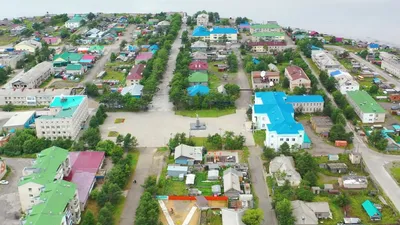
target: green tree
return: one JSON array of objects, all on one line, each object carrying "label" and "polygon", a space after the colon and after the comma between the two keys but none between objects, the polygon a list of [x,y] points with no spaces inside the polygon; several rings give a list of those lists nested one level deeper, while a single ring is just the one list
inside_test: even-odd
[{"label": "green tree", "polygon": [[15,108],[15,106],[13,104],[9,103],[10,104],[5,104],[7,105],[3,106],[3,111],[10,112],[14,110]]},{"label": "green tree", "polygon": [[368,92],[372,95],[374,95],[378,94],[379,88],[378,86],[374,85],[372,85],[368,90]]},{"label": "green tree", "polygon": [[93,214],[89,209],[85,214],[82,220],[82,221],[81,225],[96,225],[96,221],[95,218]]},{"label": "green tree", "polygon": [[299,87],[295,87],[293,91],[293,94],[296,95],[303,95],[307,93],[307,89],[303,86]]},{"label": "green tree", "polygon": [[110,56],[110,60],[111,62],[115,62],[115,61],[117,57],[115,53],[113,51]]},{"label": "green tree", "polygon": [[158,203],[152,196],[149,192],[144,192],[140,199],[139,205],[136,211],[135,224],[136,225],[155,225],[159,223],[159,208]]},{"label": "green tree", "polygon": [[290,84],[290,82],[288,78],[286,76],[283,81],[282,86],[284,88],[289,88]]},{"label": "green tree", "polygon": [[114,205],[118,203],[121,198],[122,194],[121,188],[118,185],[111,182],[105,182],[102,188],[97,197],[97,201],[100,207],[104,206],[107,202],[109,202]]},{"label": "green tree", "polygon": [[223,140],[222,136],[217,133],[213,135],[208,135],[207,139],[207,143],[209,143],[214,147],[212,148],[218,149],[222,149]]},{"label": "green tree", "polygon": [[299,200],[310,202],[314,199],[315,195],[313,193],[310,189],[307,189],[303,187],[296,189],[296,194]]},{"label": "green tree", "polygon": [[153,195],[155,195],[157,191],[157,178],[154,176],[150,176],[146,178],[144,185],[142,185],[142,186],[146,192],[148,192]]},{"label": "green tree", "polygon": [[66,28],[62,28],[60,31],[60,36],[62,39],[69,38],[71,34],[71,32]]},{"label": "green tree", "polygon": [[366,59],[367,54],[368,56],[368,51],[367,50],[363,50],[359,52],[360,57],[363,57],[361,58]]},{"label": "green tree", "polygon": [[270,160],[274,158],[276,155],[275,149],[267,147],[264,147],[263,152],[263,154],[265,158]]},{"label": "green tree", "polygon": [[120,146],[123,142],[124,140],[124,136],[120,134],[119,134],[116,139],[116,144]]},{"label": "green tree", "polygon": [[282,200],[277,202],[276,205],[276,210],[277,218],[279,222],[279,224],[284,225],[294,225],[295,221],[295,219],[293,215],[292,214],[292,208],[290,200],[286,199],[284,199]]},{"label": "green tree", "polygon": [[112,225],[114,224],[113,213],[113,207],[111,203],[108,202],[104,205],[105,206],[100,209],[98,219],[98,224],[103,225]]},{"label": "green tree", "polygon": [[96,151],[103,151],[107,154],[105,155],[111,156],[112,154],[112,152],[115,147],[116,146],[114,142],[110,140],[103,140],[99,142],[98,142],[96,146]]},{"label": "green tree", "polygon": [[285,142],[279,147],[279,151],[281,154],[288,155],[290,154],[290,147],[288,143],[286,142]]},{"label": "green tree", "polygon": [[100,143],[101,137],[99,128],[93,128],[89,127],[86,131],[85,130],[80,139],[80,140],[84,141],[85,145],[87,145],[89,149],[94,149],[98,143],[99,141]]},{"label": "green tree", "polygon": [[227,59],[228,67],[229,65],[229,70],[232,72],[237,72],[238,70],[238,61],[236,56],[232,51],[232,53],[228,55]]},{"label": "green tree", "polygon": [[96,15],[94,13],[90,12],[87,16],[87,19],[91,21],[96,18]]},{"label": "green tree", "polygon": [[315,171],[308,171],[304,176],[303,178],[304,184],[311,187],[312,186],[313,186],[317,185],[317,181],[318,179],[317,175]]},{"label": "green tree", "polygon": [[129,150],[133,148],[137,148],[136,147],[138,144],[136,137],[131,135],[129,132],[128,134],[126,134],[123,140],[123,146],[125,150]]},{"label": "green tree", "polygon": [[242,218],[242,222],[246,225],[260,225],[264,218],[264,216],[263,211],[259,208],[255,209],[247,209],[244,214]]},{"label": "green tree", "polygon": [[98,85],[96,85],[92,83],[87,83],[85,84],[86,88],[86,94],[91,97],[95,97],[99,96],[99,90],[97,86]]},{"label": "green tree", "polygon": [[119,146],[115,146],[112,151],[111,157],[113,164],[117,164],[123,157],[124,152],[122,148]]},{"label": "green tree", "polygon": [[350,204],[350,200],[346,193],[342,192],[342,193],[335,197],[334,201],[336,205],[338,205],[340,207],[344,207]]},{"label": "green tree", "polygon": [[229,21],[230,20],[225,18],[221,20],[221,25],[227,26],[230,25]]},{"label": "green tree", "polygon": [[318,169],[318,164],[315,159],[315,158],[311,157],[313,156],[307,152],[299,154],[297,154],[295,158],[295,164],[298,171],[302,176],[306,175],[308,171],[317,171]]},{"label": "green tree", "polygon": [[236,84],[228,84],[230,83],[224,85],[224,86],[226,93],[230,96],[235,96],[233,97],[238,98],[240,95],[240,87]]}]

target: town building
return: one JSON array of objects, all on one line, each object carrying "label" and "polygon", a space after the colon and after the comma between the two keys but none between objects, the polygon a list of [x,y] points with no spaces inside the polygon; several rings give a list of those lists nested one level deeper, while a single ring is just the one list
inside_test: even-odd
[{"label": "town building", "polygon": [[6,67],[8,66],[12,68],[12,69],[16,69],[17,62],[25,58],[25,51],[20,51],[2,52],[0,49],[0,66],[4,66]]},{"label": "town building", "polygon": [[66,67],[66,74],[77,75],[81,75],[85,73],[85,67],[83,65],[79,64],[68,64]]},{"label": "town building", "polygon": [[267,53],[271,54],[277,52],[281,52],[287,48],[287,46],[286,42],[282,41],[263,41],[259,42],[250,42],[246,44],[250,47],[252,52],[261,53]]},{"label": "town building", "polygon": [[360,164],[361,162],[361,157],[362,159],[361,153],[357,152],[351,152],[349,155],[349,159],[352,164]]},{"label": "town building", "polygon": [[311,113],[322,112],[324,107],[324,101],[321,95],[294,95],[292,96],[287,96],[286,99],[286,103],[287,103],[291,104],[296,112],[307,113]]},{"label": "town building", "polygon": [[27,106],[49,106],[55,96],[62,95],[69,95],[72,93],[72,89],[67,88],[65,89],[32,89],[28,88],[22,89],[4,88],[0,88],[0,105],[4,105],[9,104]]},{"label": "town building", "polygon": [[57,180],[62,180],[64,176],[68,176],[71,170],[70,163],[67,150],[57,147],[51,147],[41,151],[39,154],[38,154],[31,167],[27,167],[23,169],[22,173],[22,177],[18,184],[18,189],[21,206],[23,212],[27,212],[34,205],[37,203],[36,198],[40,196],[44,186]]},{"label": "town building", "polygon": [[125,96],[125,95],[129,93],[132,97],[139,98],[142,96],[143,92],[143,90],[144,86],[139,84],[132,84],[134,85],[127,86],[121,89],[121,95]]},{"label": "town building", "polygon": [[62,54],[58,54],[53,57],[53,66],[56,67],[61,67],[66,66],[69,64],[75,64],[79,63],[83,56],[84,55],[79,53],[63,52]]},{"label": "town building", "polygon": [[76,29],[80,27],[83,21],[84,20],[82,16],[78,15],[74,15],[71,19],[65,22],[65,27],[69,29]]},{"label": "town building", "polygon": [[369,52],[372,52],[379,51],[379,46],[380,48],[379,44],[374,43],[370,43],[367,48]]},{"label": "town building", "polygon": [[245,209],[233,209],[223,208],[221,209],[222,219],[222,225],[246,225],[242,222],[242,218],[245,212]]},{"label": "town building", "polygon": [[347,72],[340,70],[333,70],[335,71],[330,71],[329,74],[332,77],[337,81],[336,86],[336,87],[342,94],[346,94],[348,90],[349,91],[355,91],[359,90],[360,86],[358,82],[355,80],[353,76],[352,76]]},{"label": "town building", "polygon": [[132,67],[126,78],[126,83],[127,87],[129,85],[139,84],[139,83],[143,77],[143,72],[146,66],[143,64],[133,65]]},{"label": "town building", "polygon": [[206,42],[202,41],[197,41],[193,43],[192,42],[191,49],[193,53],[195,51],[206,52],[208,47]]},{"label": "town building", "polygon": [[223,173],[223,181],[224,191],[224,195],[229,197],[230,198],[237,198],[242,192],[240,187],[240,183],[242,179],[243,178],[241,173],[236,170],[232,168],[227,168]]},{"label": "town building", "polygon": [[198,52],[193,52],[191,55],[192,59],[195,61],[202,61],[207,62],[208,57],[206,53],[205,52],[201,52],[197,51]]},{"label": "town building", "polygon": [[49,45],[57,45],[61,43],[61,38],[59,37],[44,37],[41,39]]},{"label": "town building", "polygon": [[271,23],[268,23],[264,24],[254,24],[250,25],[250,33],[252,34],[262,32],[283,32],[283,29],[277,24]]},{"label": "town building", "polygon": [[252,71],[251,74],[252,84],[253,89],[259,89],[271,87],[279,83],[280,79],[280,74],[279,72],[269,71]]},{"label": "town building", "polygon": [[191,71],[198,72],[205,74],[208,73],[208,63],[203,61],[194,61],[189,64],[189,68]]},{"label": "town building", "polygon": [[27,28],[25,26],[21,26],[20,25],[16,26],[14,28],[10,29],[10,35],[13,36],[21,35],[23,31],[24,32]]},{"label": "town building", "polygon": [[220,42],[224,39],[229,42],[236,43],[238,39],[237,38],[238,31],[234,28],[226,27],[214,27],[209,30],[203,26],[197,26],[193,31],[192,36],[195,38],[199,38],[203,41]]},{"label": "town building", "polygon": [[88,100],[86,96],[80,95],[74,96],[56,96],[53,100],[48,109],[48,114],[40,117],[36,119],[36,133],[39,138],[44,137],[50,139],[57,139],[58,137],[65,138],[69,138],[75,140],[79,132],[84,125],[89,115],[88,112]]},{"label": "town building", "polygon": [[294,200],[296,201],[291,201],[291,203],[293,211],[293,215],[295,218],[295,225],[306,224],[311,225],[315,225],[319,224],[317,219],[330,219],[332,218],[332,214],[330,210],[329,204],[326,202],[306,202],[298,200]]},{"label": "town building", "polygon": [[314,116],[310,118],[310,122],[313,129],[316,133],[320,134],[325,133],[329,133],[330,130],[333,125],[331,118],[327,116]]},{"label": "town building", "polygon": [[33,124],[35,120],[35,111],[25,111],[21,112],[17,112],[3,125],[2,130],[6,132],[10,132],[13,133],[18,129],[22,129],[29,128],[31,124]]},{"label": "town building", "polygon": [[320,70],[324,71],[331,70],[336,70],[340,69],[340,63],[330,54],[326,51],[322,50],[312,50],[311,56],[312,60],[317,66]]},{"label": "town building", "polygon": [[151,52],[141,52],[136,56],[135,61],[135,63],[138,64],[142,62],[147,62],[149,60],[153,57],[153,53]]},{"label": "town building", "polygon": [[378,209],[375,204],[374,204],[369,200],[367,200],[362,203],[362,206],[364,210],[365,210],[369,217],[371,221],[380,221],[382,218],[382,214]]},{"label": "town building", "polygon": [[381,67],[382,69],[391,74],[399,78],[400,78],[400,61],[392,58],[393,59],[386,59],[382,60]]},{"label": "town building", "polygon": [[27,40],[20,42],[14,46],[14,49],[17,51],[28,51],[30,53],[35,53],[36,49],[40,50],[42,48],[42,44],[40,42],[33,40]]},{"label": "town building", "polygon": [[301,177],[300,175],[296,170],[294,165],[294,161],[292,156],[288,156],[280,155],[271,160],[269,167],[269,173],[276,179],[278,186],[283,186],[287,180],[290,184],[292,186],[299,186],[301,181]]},{"label": "town building", "polygon": [[281,42],[285,40],[285,33],[283,32],[255,32],[257,33],[253,33],[251,37],[251,41],[254,42],[270,41],[274,41]]},{"label": "town building", "polygon": [[348,189],[364,189],[368,187],[368,181],[367,177],[363,176],[358,176],[350,175],[348,176],[344,176],[340,178],[338,178],[338,182],[341,187]]},{"label": "town building", "polygon": [[285,68],[285,75],[289,80],[290,85],[289,87],[292,92],[296,87],[305,87],[306,89],[310,89],[311,87],[311,81],[303,69],[297,66],[289,66]]},{"label": "town building", "polygon": [[195,85],[199,85],[208,86],[208,74],[199,72],[195,72],[188,76],[189,85],[193,86]]},{"label": "town building", "polygon": [[45,61],[38,64],[26,72],[22,71],[13,78],[12,79],[8,84],[11,84],[12,89],[13,88],[37,88],[46,80],[50,77],[53,71],[53,68],[52,63]]},{"label": "town building", "polygon": [[383,123],[385,120],[386,111],[365,91],[363,90],[361,91],[351,91],[347,92],[346,97],[349,103],[354,109],[356,113],[359,117],[361,119],[362,123]]},{"label": "town building", "polygon": [[197,164],[202,162],[203,158],[203,147],[201,146],[194,147],[183,144],[179,144],[175,149],[174,157],[175,163],[175,164],[186,165],[192,165]]},{"label": "town building", "polygon": [[196,19],[197,23],[197,26],[204,26],[206,27],[208,25],[209,21],[209,15],[205,13],[201,13],[203,14],[199,14]]},{"label": "town building", "polygon": [[[303,147],[303,148],[308,146],[304,145],[310,142],[302,124],[295,121],[294,116],[295,111],[293,104],[299,103],[298,107],[305,103],[309,105],[311,107],[306,109],[312,112],[311,108],[315,109],[321,105],[322,96],[319,97],[315,96],[298,96],[290,98],[289,97],[290,103],[285,100],[288,98],[284,92],[255,92],[255,103],[253,106],[252,122],[254,123],[255,129],[259,129],[266,130],[266,135],[265,146],[277,149],[286,141],[290,146],[295,145]],[[314,103],[320,105],[314,107]],[[304,107],[309,107],[306,104]]]}]

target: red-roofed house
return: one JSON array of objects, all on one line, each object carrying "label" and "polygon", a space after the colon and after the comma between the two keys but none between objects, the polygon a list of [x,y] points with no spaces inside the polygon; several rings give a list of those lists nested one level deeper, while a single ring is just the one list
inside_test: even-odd
[{"label": "red-roofed house", "polygon": [[337,37],[335,38],[336,42],[342,43],[344,39],[343,37]]},{"label": "red-roofed house", "polygon": [[138,64],[143,61],[146,62],[152,58],[153,57],[153,53],[151,52],[140,52],[137,56],[135,60],[135,63]]},{"label": "red-roofed house", "polygon": [[194,61],[189,64],[189,68],[191,71],[198,72],[207,73],[208,67],[208,63],[203,61]]},{"label": "red-roofed house", "polygon": [[139,84],[140,80],[143,78],[142,75],[145,68],[145,65],[143,64],[139,64],[134,66],[133,66],[128,74],[128,75],[126,78],[126,85],[129,86],[136,84]]},{"label": "red-roofed house", "polygon": [[261,53],[269,53],[278,52],[282,51],[287,48],[287,46],[286,42],[282,41],[283,42],[277,41],[266,41],[262,42],[250,42],[246,44],[251,48],[251,51]]},{"label": "red-roofed house", "polygon": [[49,45],[57,45],[61,43],[61,38],[57,37],[43,37],[43,39],[41,39]]},{"label": "red-roofed house", "polygon": [[105,157],[105,152],[97,151],[83,151],[81,152],[69,152],[69,157],[71,168],[70,174],[66,177],[64,179],[73,183],[77,184],[79,198],[81,205],[81,209],[83,210],[96,181],[96,178],[104,178],[104,174],[101,170]]},{"label": "red-roofed house", "polygon": [[301,68],[297,66],[289,66],[285,68],[285,76],[289,79],[290,85],[290,90],[293,91],[295,87],[299,87],[303,86],[310,90],[311,86],[311,82],[307,75],[302,68]]},{"label": "red-roofed house", "polygon": [[[279,72],[269,71],[253,71],[252,73],[251,71],[251,75],[253,87],[253,89],[261,88],[260,89],[269,87],[274,85],[279,83],[280,77],[280,76]],[[264,73],[264,76],[262,76],[262,73]],[[272,85],[271,84],[272,81]]]}]

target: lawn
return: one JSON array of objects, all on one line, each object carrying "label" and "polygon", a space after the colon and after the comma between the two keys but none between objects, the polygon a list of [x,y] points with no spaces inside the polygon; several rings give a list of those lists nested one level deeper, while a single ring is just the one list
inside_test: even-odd
[{"label": "lawn", "polygon": [[211,186],[215,185],[219,185],[221,184],[220,181],[207,181],[207,172],[198,172],[200,173],[196,173],[195,181],[195,185],[197,189],[199,189],[202,193],[203,196],[210,196],[214,195],[212,193]]},{"label": "lawn", "polygon": [[221,83],[219,77],[218,79],[217,75],[213,74],[209,74],[208,77],[208,85],[211,91],[212,90],[216,90]]},{"label": "lawn", "polygon": [[321,71],[320,70],[316,65],[310,58],[306,58],[306,60],[309,64],[311,67],[312,71],[316,72],[318,74],[315,74],[319,76],[319,75]]},{"label": "lawn", "polygon": [[399,185],[400,183],[400,167],[397,166],[399,165],[395,166],[394,166],[390,168],[390,172],[392,176],[397,182]]},{"label": "lawn", "polygon": [[97,217],[98,219],[98,215],[100,208],[97,203],[96,200],[89,198],[86,205],[85,212],[82,217],[82,219],[83,219],[88,211],[91,211],[96,219]]},{"label": "lawn", "polygon": [[106,70],[106,75],[101,79],[106,80],[118,80],[121,82],[119,83],[124,83],[125,79],[125,75],[124,73],[112,70]]},{"label": "lawn", "polygon": [[109,131],[108,136],[109,137],[116,137],[120,134],[116,131]]},{"label": "lawn", "polygon": [[0,35],[0,46],[7,45],[11,44],[17,41],[18,39],[18,37],[15,37],[7,35]]},{"label": "lawn", "polygon": [[245,146],[242,151],[238,151],[239,161],[241,163],[248,163],[248,159],[250,154],[249,150],[247,146]]},{"label": "lawn", "polygon": [[132,156],[132,169],[130,178],[128,183],[125,189],[128,190],[131,188],[133,177],[135,173],[135,171],[137,164],[139,158],[140,152],[136,150],[129,152],[128,154]]},{"label": "lawn", "polygon": [[208,63],[209,67],[209,72],[212,74],[214,74],[221,79],[222,79],[224,74],[226,74],[230,76],[235,76],[238,74],[236,73],[226,71],[224,72],[220,72],[218,71],[218,67],[216,67],[213,65],[220,64],[224,64],[224,61],[212,61]]},{"label": "lawn", "polygon": [[162,172],[159,179],[159,188],[157,194],[160,195],[184,195],[184,196],[188,195],[188,191],[186,185],[184,181],[175,180],[172,178],[166,179],[167,173],[167,167],[165,167],[162,171]]},{"label": "lawn", "polygon": [[39,87],[41,88],[45,88],[53,79],[55,77],[51,76],[43,82]]},{"label": "lawn", "polygon": [[218,148],[207,142],[207,137],[191,137],[191,140],[193,140],[195,144],[195,146],[203,146],[208,150],[220,150],[220,148]]},{"label": "lawn", "polygon": [[264,147],[264,143],[266,136],[264,135],[266,135],[264,130],[258,130],[253,133],[254,140],[257,145],[261,147]]},{"label": "lawn", "polygon": [[114,217],[114,224],[118,224],[120,223],[121,215],[123,211],[126,199],[127,198],[123,197],[121,199],[115,207],[114,205],[113,219]]},{"label": "lawn", "polygon": [[123,118],[116,118],[114,122],[116,124],[124,123],[125,119]]},{"label": "lawn", "polygon": [[175,114],[178,115],[195,118],[197,115],[195,114],[198,114],[198,116],[204,118],[215,117],[219,117],[227,115],[236,113],[236,109],[225,109],[221,110],[217,109],[204,109],[202,110],[188,110],[176,111]]}]

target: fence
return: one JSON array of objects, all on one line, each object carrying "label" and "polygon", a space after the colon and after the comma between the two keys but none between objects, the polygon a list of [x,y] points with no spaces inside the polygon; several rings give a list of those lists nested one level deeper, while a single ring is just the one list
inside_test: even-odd
[{"label": "fence", "polygon": [[[196,196],[157,196],[157,199],[169,200],[173,200],[190,201],[194,201],[196,200]],[[226,196],[205,196],[205,199],[209,201],[228,201],[228,197]]]}]

